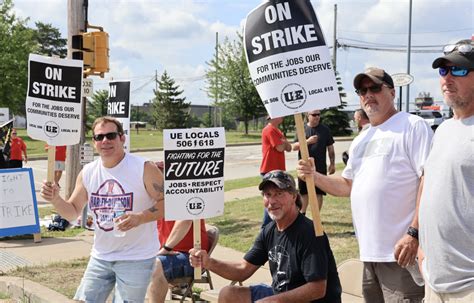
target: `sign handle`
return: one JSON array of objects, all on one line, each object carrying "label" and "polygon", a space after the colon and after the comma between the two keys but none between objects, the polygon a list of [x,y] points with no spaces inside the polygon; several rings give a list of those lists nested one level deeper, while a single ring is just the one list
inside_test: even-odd
[{"label": "sign handle", "polygon": [[[193,222],[193,230],[194,248],[200,250],[201,248],[201,226],[200,219],[194,219]],[[201,267],[195,267],[194,270],[194,278],[195,280],[200,279],[202,274]]]},{"label": "sign handle", "polygon": [[[313,178],[306,178],[306,182],[308,193],[309,203],[311,210],[315,232],[317,236],[323,236],[323,229],[320,217],[319,207],[317,202],[316,195],[315,187]],[[295,114],[294,116],[299,144],[300,148],[301,158],[306,161],[308,160],[309,156],[308,148],[305,135],[303,119],[301,114]]]}]

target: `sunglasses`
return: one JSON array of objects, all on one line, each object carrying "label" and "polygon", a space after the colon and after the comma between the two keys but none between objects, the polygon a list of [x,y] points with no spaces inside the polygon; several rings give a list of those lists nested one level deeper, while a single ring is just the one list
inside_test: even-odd
[{"label": "sunglasses", "polygon": [[319,113],[315,113],[313,114],[309,114],[314,117],[322,115]]},{"label": "sunglasses", "polygon": [[14,132],[11,134],[15,135],[18,133]]},{"label": "sunglasses", "polygon": [[360,96],[365,96],[368,91],[372,92],[373,93],[377,93],[381,92],[383,84],[379,85],[375,85],[365,88],[363,87],[355,90],[356,94]]},{"label": "sunglasses", "polygon": [[473,71],[474,69],[465,68],[454,66],[451,66],[447,67],[439,67],[439,72],[440,76],[448,76],[446,75],[450,72],[452,76],[457,77],[464,77],[468,75],[470,71]]},{"label": "sunglasses", "polygon": [[107,138],[108,140],[112,140],[116,139],[118,135],[121,135],[117,132],[109,132],[111,133],[102,134],[98,134],[93,136],[93,140],[98,142],[103,141],[104,138]]},{"label": "sunglasses", "polygon": [[466,54],[472,51],[473,49],[472,45],[470,44],[453,44],[449,45],[446,45],[443,50],[445,56],[451,53],[456,50],[461,53],[464,54]]}]

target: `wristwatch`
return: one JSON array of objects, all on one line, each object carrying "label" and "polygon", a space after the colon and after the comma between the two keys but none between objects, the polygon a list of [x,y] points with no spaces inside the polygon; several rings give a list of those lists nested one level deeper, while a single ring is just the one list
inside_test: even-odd
[{"label": "wristwatch", "polygon": [[418,229],[414,228],[415,227],[410,226],[407,231],[407,234],[418,240]]},{"label": "wristwatch", "polygon": [[166,244],[162,246],[162,248],[169,252],[173,250],[174,249],[167,246],[166,245]]}]

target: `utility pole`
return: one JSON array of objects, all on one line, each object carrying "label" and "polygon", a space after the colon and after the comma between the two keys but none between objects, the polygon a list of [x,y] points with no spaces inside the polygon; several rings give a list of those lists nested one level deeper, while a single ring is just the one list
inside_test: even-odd
[{"label": "utility pole", "polygon": [[156,69],[155,71],[155,90],[157,93],[158,89],[158,74]]},{"label": "utility pole", "polygon": [[[407,74],[411,75],[410,74],[410,70],[411,50],[411,39],[412,19],[412,0],[410,0],[409,3],[409,26],[408,37],[407,56]],[[408,83],[407,87],[406,106],[406,111],[408,114],[409,110],[410,90],[410,86]]]},{"label": "utility pole", "polygon": [[218,32],[216,32],[215,45],[215,52],[216,70],[216,77],[215,81],[216,85],[215,104],[214,109],[214,128],[217,124],[217,115],[218,97],[218,88],[219,90],[218,81],[218,63],[219,65],[218,56]]},{"label": "utility pole", "polygon": [[[65,196],[67,200],[70,197],[74,189],[77,176],[81,170],[80,159],[80,146],[85,142],[86,98],[84,96],[82,102],[82,124],[80,140],[79,144],[73,145],[67,147],[66,168],[66,181]],[[67,41],[68,51],[67,58],[71,60],[73,51],[72,46],[72,36],[86,31],[87,5],[87,0],[68,0],[68,37]]]},{"label": "utility pole", "polygon": [[336,71],[337,53],[337,43],[338,45],[337,38],[337,4],[334,4],[334,20],[333,39],[333,67],[335,73]]}]

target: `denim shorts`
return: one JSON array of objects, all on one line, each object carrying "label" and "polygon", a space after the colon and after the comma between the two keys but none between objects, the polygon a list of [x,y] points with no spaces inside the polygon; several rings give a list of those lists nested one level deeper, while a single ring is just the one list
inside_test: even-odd
[{"label": "denim shorts", "polygon": [[144,260],[118,261],[105,261],[91,257],[79,287],[76,292],[74,299],[88,303],[98,303],[105,302],[115,285],[115,290],[113,303],[131,302],[144,302],[147,289],[154,267],[155,261],[155,257]]},{"label": "denim shorts", "polygon": [[189,277],[193,277],[194,272],[194,268],[190,265],[189,258],[189,253],[178,252],[177,254],[167,255],[158,255],[157,258],[162,264],[164,274],[168,282],[177,278]]},{"label": "denim shorts", "polygon": [[250,286],[251,298],[251,302],[255,302],[255,301],[274,295],[274,293],[272,287],[268,285],[261,283],[262,284],[252,285]]}]

